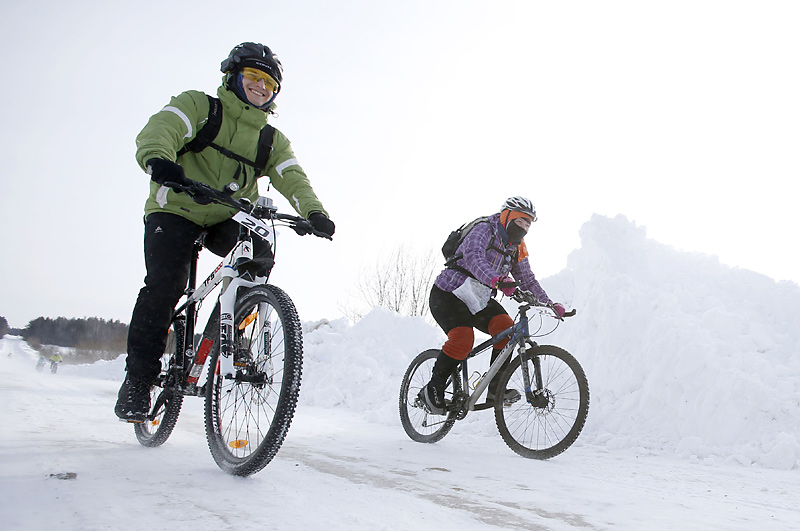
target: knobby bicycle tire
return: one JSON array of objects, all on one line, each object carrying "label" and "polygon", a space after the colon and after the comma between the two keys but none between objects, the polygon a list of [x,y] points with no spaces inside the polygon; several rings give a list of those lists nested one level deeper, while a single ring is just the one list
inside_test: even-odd
[{"label": "knobby bicycle tire", "polygon": [[[457,418],[457,412],[451,410],[446,416],[440,415],[431,415],[417,400],[418,392],[430,381],[433,366],[438,355],[441,351],[437,349],[430,349],[419,354],[410,364],[402,380],[399,399],[399,410],[402,426],[409,437],[415,441],[425,443],[433,443],[437,442],[446,436],[452,428]],[[462,391],[461,380],[456,370],[451,381],[445,389],[445,401],[452,401],[453,393]]]},{"label": "knobby bicycle tire", "polygon": [[585,423],[588,413],[590,397],[588,383],[585,373],[576,359],[565,350],[555,346],[541,345],[528,349],[528,366],[533,381],[533,356],[540,361],[544,394],[533,405],[526,400],[520,357],[514,358],[509,366],[501,375],[497,389],[516,389],[523,397],[507,407],[500,400],[495,405],[495,418],[498,429],[504,441],[516,453],[526,458],[549,459],[562,453],[576,441]]},{"label": "knobby bicycle tire", "polygon": [[233,475],[246,476],[257,472],[266,466],[278,452],[291,424],[299,394],[302,366],[302,330],[295,306],[286,293],[276,286],[264,285],[248,289],[238,296],[235,306],[232,336],[233,350],[248,359],[245,367],[235,367],[235,374],[219,374],[219,329],[210,332],[214,343],[212,347],[205,401],[205,422],[208,445],[214,459],[221,469]]},{"label": "knobby bicycle tire", "polygon": [[144,422],[134,424],[134,432],[140,444],[149,447],[156,447],[162,445],[170,436],[176,424],[183,403],[183,394],[176,391],[176,378],[181,377],[174,370],[177,355],[184,355],[184,325],[179,321],[175,321],[169,333],[165,353],[162,357],[162,371],[156,382],[151,388],[151,413]]}]

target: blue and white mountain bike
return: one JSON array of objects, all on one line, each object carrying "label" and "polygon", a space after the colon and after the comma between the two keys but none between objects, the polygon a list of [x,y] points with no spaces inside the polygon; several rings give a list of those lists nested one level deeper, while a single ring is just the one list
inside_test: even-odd
[{"label": "blue and white mountain bike", "polygon": [[[557,346],[537,344],[533,339],[552,332],[556,327],[545,328],[544,318],[554,318],[556,325],[562,320],[551,307],[538,301],[532,293],[517,289],[510,298],[519,303],[519,313],[513,326],[475,347],[449,377],[444,391],[446,406],[445,415],[434,415],[419,397],[419,392],[430,380],[435,361],[441,350],[431,349],[420,353],[410,364],[402,381],[399,400],[399,411],[403,428],[412,440],[425,443],[437,442],[450,432],[455,422],[466,417],[469,412],[493,408],[498,431],[505,442],[515,453],[527,458],[547,459],[562,453],[577,440],[587,418],[589,406],[589,386],[584,370],[571,354]],[[469,373],[467,361],[505,339],[509,341],[485,373]],[[480,401],[492,380],[497,380],[497,389],[515,391],[516,400]],[[538,314],[539,328],[532,331],[530,312]],[[563,317],[570,317],[576,313],[573,309]],[[503,364],[510,359],[510,364],[501,372]]]}]

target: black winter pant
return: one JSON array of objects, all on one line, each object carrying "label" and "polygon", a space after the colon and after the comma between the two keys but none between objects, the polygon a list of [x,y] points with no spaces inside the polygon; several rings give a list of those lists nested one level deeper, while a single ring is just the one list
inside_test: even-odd
[{"label": "black winter pant", "polygon": [[[225,256],[235,245],[239,231],[239,224],[231,219],[222,223],[204,228],[180,216],[167,213],[151,213],[145,220],[144,248],[146,271],[145,284],[139,293],[130,322],[127,349],[128,353],[126,365],[128,373],[134,377],[153,379],[161,370],[160,359],[165,350],[167,336],[174,309],[187,285],[194,244],[203,230],[207,232],[204,242],[207,249],[220,256]],[[269,244],[258,237],[253,237],[254,257],[259,267],[256,273],[261,276],[267,276],[273,264],[273,255]]]},{"label": "black winter pant", "polygon": [[431,290],[429,298],[429,307],[432,315],[437,323],[446,334],[456,327],[472,327],[489,334],[489,322],[498,315],[507,313],[500,303],[493,298],[489,300],[487,307],[473,315],[469,310],[464,302],[451,292],[444,291],[434,285]]},{"label": "black winter pant", "polygon": [[[451,340],[450,333],[453,329],[464,327],[475,328],[490,335],[499,331],[490,329],[497,324],[489,324],[500,315],[508,315],[506,311],[498,301],[493,298],[489,300],[487,307],[473,315],[469,310],[464,302],[451,292],[444,291],[434,285],[431,290],[429,298],[429,307],[432,315],[438,324]],[[443,385],[449,373],[455,369],[459,361],[448,356],[443,351],[438,357],[433,369],[432,383],[436,378]],[[497,383],[497,377],[490,382],[489,390],[491,394],[495,394]],[[492,351],[490,362],[493,364],[500,351],[495,347]],[[501,371],[508,366],[510,359],[501,367]],[[506,343],[500,343],[501,348]]]}]

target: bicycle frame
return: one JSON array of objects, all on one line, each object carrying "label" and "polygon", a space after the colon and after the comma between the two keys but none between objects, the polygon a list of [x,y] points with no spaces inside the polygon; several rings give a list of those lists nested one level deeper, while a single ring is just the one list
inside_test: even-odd
[{"label": "bicycle frame", "polygon": [[[519,349],[523,362],[527,361],[527,345],[536,346],[536,343],[529,340],[529,319],[526,313],[532,308],[528,303],[519,307],[520,319],[509,328],[473,348],[461,364],[462,376],[465,391],[468,395],[466,407],[467,411],[473,411],[483,409],[490,406],[477,405],[478,401],[488,387],[491,381],[496,377],[504,363],[510,358],[515,348]],[[469,393],[469,375],[467,360],[481,353],[508,337],[509,341],[475,387],[472,393]],[[522,363],[522,368],[526,398],[530,403],[535,399],[535,389],[540,389],[542,385],[538,364],[538,360],[534,360],[534,370],[535,388],[531,380],[531,376],[527,363]],[[542,313],[547,312],[546,307],[536,307]]]},{"label": "bicycle frame", "polygon": [[[199,347],[194,344],[197,305],[206,298],[218,285],[223,284],[218,299],[220,313],[219,328],[220,346],[220,365],[218,369],[222,374],[234,372],[232,338],[234,307],[239,287],[249,288],[266,283],[266,278],[250,281],[242,278],[235,268],[238,265],[253,260],[253,251],[251,238],[253,233],[270,243],[274,247],[275,237],[271,228],[261,220],[243,212],[239,212],[232,218],[241,225],[237,242],[234,247],[200,286],[196,288],[197,265],[199,253],[203,247],[204,233],[196,240],[190,267],[189,283],[186,292],[186,301],[175,310],[173,320],[178,319],[185,313],[186,321],[184,328],[184,355],[178,357],[178,372],[183,374],[188,387],[182,387],[185,394],[200,394],[196,386],[212,346],[212,341],[204,338]],[[188,363],[192,363],[187,374],[185,370]]]}]

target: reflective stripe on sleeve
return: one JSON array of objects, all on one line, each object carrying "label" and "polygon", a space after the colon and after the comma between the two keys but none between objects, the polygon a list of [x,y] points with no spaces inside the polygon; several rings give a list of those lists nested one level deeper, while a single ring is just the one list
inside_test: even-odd
[{"label": "reflective stripe on sleeve", "polygon": [[295,158],[291,158],[276,166],[276,170],[280,177],[282,178],[283,177],[282,172],[288,167],[296,165],[299,165],[297,159]]},{"label": "reflective stripe on sleeve", "polygon": [[192,125],[190,121],[186,115],[179,109],[173,106],[166,106],[161,110],[164,111],[171,112],[177,115],[185,124],[187,128],[187,132],[183,138],[191,138],[193,130]]}]

